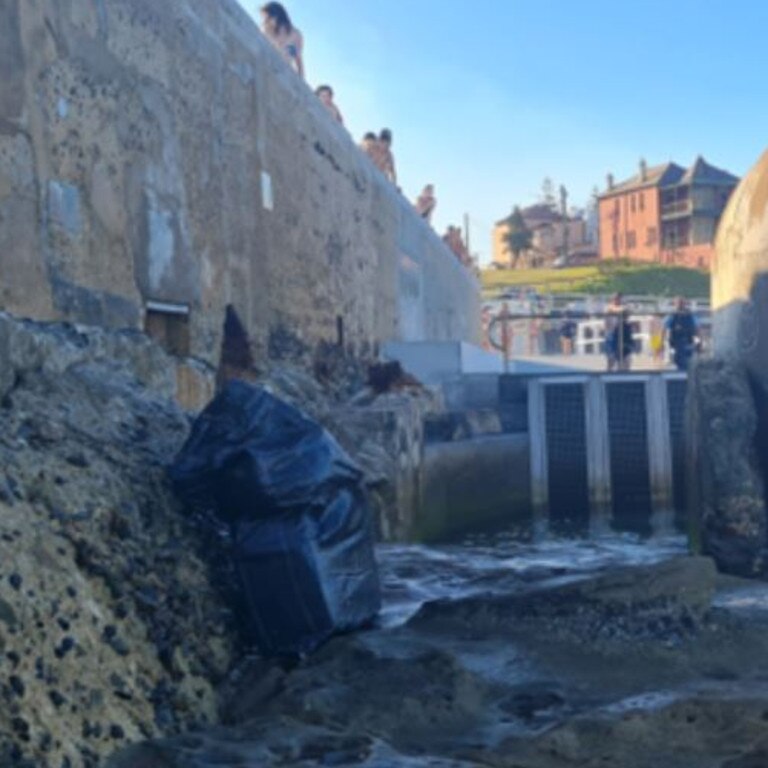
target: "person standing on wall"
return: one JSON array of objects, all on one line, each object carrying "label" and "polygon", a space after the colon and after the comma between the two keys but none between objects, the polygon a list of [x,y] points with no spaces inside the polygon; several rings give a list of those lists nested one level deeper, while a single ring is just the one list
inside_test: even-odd
[{"label": "person standing on wall", "polygon": [[262,31],[267,38],[279,51],[292,68],[303,78],[304,74],[303,55],[303,37],[300,31],[294,27],[286,10],[280,2],[269,2],[261,7],[262,25]]},{"label": "person standing on wall", "polygon": [[686,371],[691,358],[696,350],[699,341],[698,334],[698,326],[695,318],[691,312],[687,302],[683,297],[677,297],[675,304],[675,311],[666,319],[664,327],[664,340],[668,342],[671,349],[673,362],[679,371]]}]

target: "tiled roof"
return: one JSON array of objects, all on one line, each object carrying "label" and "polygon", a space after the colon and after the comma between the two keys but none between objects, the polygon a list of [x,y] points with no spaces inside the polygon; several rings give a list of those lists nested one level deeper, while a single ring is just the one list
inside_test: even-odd
[{"label": "tiled roof", "polygon": [[679,182],[685,173],[685,169],[672,162],[647,168],[644,179],[639,173],[603,192],[599,197],[607,197],[636,189],[658,186],[665,186]]},{"label": "tiled roof", "polygon": [[[561,221],[563,217],[558,211],[548,204],[544,203],[538,203],[521,209],[521,213],[526,224],[530,228]],[[508,216],[496,222],[497,226],[505,225],[509,217]]]},{"label": "tiled roof", "polygon": [[699,155],[693,164],[686,172],[680,181],[683,184],[701,184],[731,186],[735,186],[739,181],[738,177],[724,170],[715,167],[709,164]]},{"label": "tiled roof", "polygon": [[555,209],[545,203],[541,203],[532,205],[522,209],[521,212],[527,224],[534,221],[536,224],[557,222],[562,220],[562,215]]},{"label": "tiled roof", "polygon": [[729,186],[735,186],[739,180],[735,175],[709,165],[700,155],[691,167],[686,169],[672,162],[647,168],[644,179],[640,173],[606,190],[598,197],[605,198],[631,191],[651,187],[665,187],[680,184],[703,184]]}]

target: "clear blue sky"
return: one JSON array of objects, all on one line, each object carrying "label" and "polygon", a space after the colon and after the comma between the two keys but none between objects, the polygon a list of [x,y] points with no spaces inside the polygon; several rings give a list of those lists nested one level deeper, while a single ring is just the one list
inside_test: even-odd
[{"label": "clear blue sky", "polygon": [[[508,214],[513,205],[536,202],[545,176],[569,189],[571,205],[584,206],[596,184],[602,189],[609,170],[620,180],[636,173],[640,156],[651,165],[671,160],[688,166],[699,153],[713,164],[742,176],[768,144],[768,3],[763,0],[581,0],[388,0],[289,0],[284,4],[305,38],[305,63],[309,85],[331,83],[348,128],[357,140],[365,131],[391,127],[400,183],[405,194],[413,200],[426,182],[435,183],[438,204],[433,224],[438,231],[470,214],[472,250],[488,259],[492,223]],[[241,0],[255,15],[260,2]]]}]

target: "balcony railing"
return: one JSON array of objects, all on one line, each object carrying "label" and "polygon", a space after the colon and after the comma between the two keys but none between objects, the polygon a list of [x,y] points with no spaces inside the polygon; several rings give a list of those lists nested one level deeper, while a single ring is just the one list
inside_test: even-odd
[{"label": "balcony railing", "polygon": [[691,202],[689,199],[685,199],[662,204],[661,211],[662,216],[672,215],[687,214],[691,212]]}]

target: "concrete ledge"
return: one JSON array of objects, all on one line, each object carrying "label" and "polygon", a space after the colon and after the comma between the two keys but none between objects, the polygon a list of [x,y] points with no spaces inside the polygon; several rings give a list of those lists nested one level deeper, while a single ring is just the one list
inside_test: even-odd
[{"label": "concrete ledge", "polygon": [[527,435],[499,435],[451,443],[442,443],[425,446],[422,470],[421,507],[414,523],[413,538],[423,541],[443,541],[458,537],[466,533],[518,528],[527,529],[531,521],[529,454],[529,443]]}]

